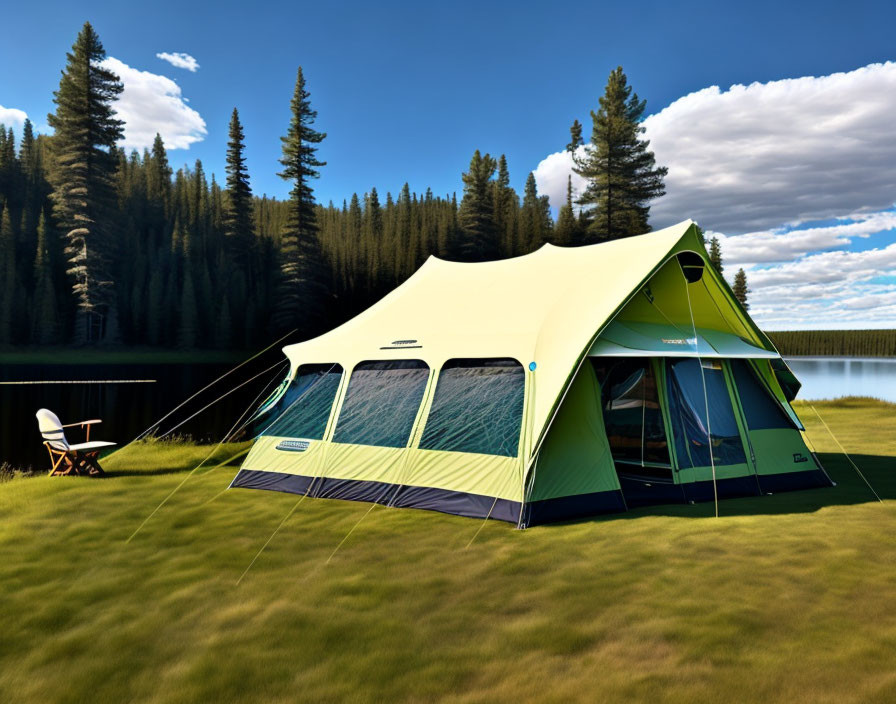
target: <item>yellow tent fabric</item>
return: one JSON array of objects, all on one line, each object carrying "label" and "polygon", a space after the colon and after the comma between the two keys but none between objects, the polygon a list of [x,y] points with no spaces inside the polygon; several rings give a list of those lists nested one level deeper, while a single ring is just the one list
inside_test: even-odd
[{"label": "yellow tent fabric", "polygon": [[294,369],[301,364],[339,362],[347,371],[363,360],[421,359],[437,370],[447,359],[513,357],[528,369],[531,362],[536,364],[532,417],[529,437],[538,440],[581,357],[610,318],[657,268],[679,251],[704,252],[693,221],[688,220],[671,227],[634,237],[586,247],[564,248],[547,244],[531,254],[506,260],[481,263],[456,263],[430,257],[411,278],[362,314],[318,338],[283,348]]}]

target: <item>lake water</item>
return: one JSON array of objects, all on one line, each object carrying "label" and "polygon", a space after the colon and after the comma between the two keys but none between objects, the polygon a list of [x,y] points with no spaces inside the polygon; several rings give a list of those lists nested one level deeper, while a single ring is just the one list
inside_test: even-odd
[{"label": "lake water", "polygon": [[808,357],[785,358],[793,372],[803,384],[797,398],[809,400],[831,399],[847,396],[866,396],[896,403],[896,359],[886,358]]},{"label": "lake water", "polygon": [[[0,463],[7,462],[17,467],[49,468],[48,454],[42,443],[34,413],[41,407],[49,408],[65,423],[101,418],[103,423],[92,427],[90,439],[115,441],[122,446],[190,396],[237,364],[182,363],[177,364],[6,364],[0,365]],[[189,435],[198,440],[212,442],[219,441],[261,393],[260,401],[273,389],[286,372],[286,364],[248,383],[180,427],[175,434]],[[285,358],[278,348],[246,365],[213,386],[160,425],[161,433],[171,429],[223,394]],[[83,431],[76,427],[66,429],[66,437],[71,444],[83,441]],[[61,381],[75,383],[45,383]]]}]

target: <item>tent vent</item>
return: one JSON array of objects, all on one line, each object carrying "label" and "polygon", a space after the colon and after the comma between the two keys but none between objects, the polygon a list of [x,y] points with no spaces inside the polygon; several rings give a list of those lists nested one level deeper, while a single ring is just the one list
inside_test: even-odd
[{"label": "tent vent", "polygon": [[688,283],[696,283],[702,278],[705,265],[703,258],[698,254],[694,252],[682,252],[677,257],[680,266]]}]

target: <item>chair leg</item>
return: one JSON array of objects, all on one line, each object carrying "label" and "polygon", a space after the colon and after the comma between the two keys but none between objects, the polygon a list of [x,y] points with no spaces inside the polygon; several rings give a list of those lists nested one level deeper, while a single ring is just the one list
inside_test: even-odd
[{"label": "chair leg", "polygon": [[102,476],[106,475],[99,463],[98,456],[98,452],[87,454],[86,458],[86,462],[89,468],[87,473],[91,476]]}]

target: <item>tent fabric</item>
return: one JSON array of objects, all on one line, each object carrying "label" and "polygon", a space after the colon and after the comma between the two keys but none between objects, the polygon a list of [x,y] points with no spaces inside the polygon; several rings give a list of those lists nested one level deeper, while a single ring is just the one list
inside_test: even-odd
[{"label": "tent fabric", "polygon": [[678,327],[667,324],[632,322],[613,320],[588,351],[589,356],[693,357],[698,355],[703,358],[777,358],[777,353],[763,349],[731,333],[698,327],[696,337],[692,326]]},{"label": "tent fabric", "polygon": [[[533,253],[510,259],[479,263],[455,263],[430,256],[413,276],[363,313],[323,336],[283,348],[294,367],[310,363],[326,364],[336,362],[351,370],[361,361],[416,358],[424,361],[432,369],[439,369],[450,358],[513,358],[525,367],[536,362],[537,390],[533,399],[532,419],[533,441],[542,436],[559,398],[582,358],[610,319],[657,269],[681,251],[705,252],[692,220],[673,226],[643,235],[585,247],[567,248],[546,244]],[[726,321],[722,331],[733,325],[755,346],[774,353],[774,346],[743,312],[730,311],[715,312],[708,295],[695,296],[694,306]],[[679,270],[669,270],[670,287],[685,283]],[[709,266],[703,278],[715,277]]]},{"label": "tent fabric", "polygon": [[[633,463],[683,499],[704,495],[711,475],[709,447],[718,463],[716,479],[735,492],[757,491],[764,480],[782,485],[824,484],[808,470],[820,471],[796,428],[768,427],[776,408],[795,419],[777,375],[777,351],[734,298],[727,284],[707,262],[696,225],[689,221],[656,232],[592,246],[564,248],[547,245],[529,255],[501,261],[461,265],[431,257],[411,278],[365,312],[321,337],[283,348],[291,364],[289,376],[260,412],[260,434],[232,485],[437,510],[460,515],[497,518],[524,525],[626,508],[627,490],[651,494],[655,479],[626,474]],[[595,369],[609,363],[631,367],[627,374],[601,382]],[[737,382],[760,387],[763,398],[749,385],[740,402],[729,362],[743,359]],[[611,444],[631,446],[631,458],[614,457]],[[799,474],[803,479],[780,480],[779,474]]]}]

